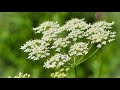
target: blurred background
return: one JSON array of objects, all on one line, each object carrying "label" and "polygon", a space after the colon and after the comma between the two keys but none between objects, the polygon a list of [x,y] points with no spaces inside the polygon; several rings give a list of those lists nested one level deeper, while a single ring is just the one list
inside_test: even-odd
[{"label": "blurred background", "polygon": [[[27,54],[20,50],[20,46],[24,44],[27,41],[31,39],[39,38],[39,34],[35,34],[32,28],[37,26],[44,21],[50,20],[57,21],[63,26],[64,22],[70,19],[75,17],[78,18],[85,18],[85,21],[87,21],[87,23],[92,23],[98,20],[105,20],[109,22],[115,21],[112,31],[116,31],[117,33],[116,40],[108,44],[101,49],[91,58],[77,67],[78,71],[78,77],[83,78],[101,78],[99,77],[106,78],[119,78],[120,76],[120,12],[0,12],[0,77],[2,78],[6,78],[9,76],[14,76],[16,75],[20,72],[26,73],[30,73],[32,78],[49,78],[52,71],[51,70],[47,70],[43,68],[43,64],[40,60],[36,61],[28,60],[27,58]],[[70,75],[71,75],[75,73],[71,72]]]}]

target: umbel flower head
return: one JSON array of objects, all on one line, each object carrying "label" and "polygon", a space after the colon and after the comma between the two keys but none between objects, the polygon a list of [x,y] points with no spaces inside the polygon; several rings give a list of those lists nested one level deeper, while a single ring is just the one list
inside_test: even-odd
[{"label": "umbel flower head", "polygon": [[20,72],[19,74],[13,77],[9,76],[8,78],[30,78],[30,74],[24,73],[26,74],[24,74]]},{"label": "umbel flower head", "polygon": [[51,73],[51,77],[56,78],[67,78],[67,74],[70,69],[68,68],[61,68],[60,70],[54,73]]},{"label": "umbel flower head", "polygon": [[[69,68],[75,66],[73,65],[77,65],[82,62],[83,61],[81,61],[84,56],[85,58],[88,53],[90,54],[89,51],[91,48],[91,46],[96,45],[96,49],[98,49],[110,42],[114,41],[115,40],[116,32],[112,31],[114,32],[111,31],[113,23],[115,22],[109,23],[106,21],[99,21],[92,24],[89,23],[89,24],[83,19],[73,18],[65,23],[63,26],[60,26],[58,22],[52,21],[47,21],[42,23],[37,27],[32,29],[36,32],[34,33],[41,33],[42,35],[42,37],[34,40],[27,41],[20,49],[21,49],[25,52],[28,53],[28,59],[35,60],[44,60],[44,64],[43,67],[45,67],[47,69],[51,68],[55,68],[59,69],[69,67]],[[62,75],[59,71],[56,73],[52,74],[52,77],[66,77],[66,73],[65,75],[62,71]],[[77,57],[77,59],[73,60],[74,57]],[[80,57],[81,59],[79,59]],[[59,73],[60,75],[58,75]]]},{"label": "umbel flower head", "polygon": [[100,48],[102,47],[100,46],[107,44],[105,43],[110,42],[114,40],[114,38],[116,35],[115,34],[117,33],[115,32],[111,32],[109,29],[113,28],[111,27],[114,23],[115,22],[109,23],[108,23],[104,21],[99,21],[101,22],[97,22],[90,26],[90,27],[86,32],[88,36],[87,35],[87,39],[91,40],[91,43],[97,43],[97,47]]},{"label": "umbel flower head", "polygon": [[71,58],[67,55],[63,55],[58,53],[53,56],[48,60],[46,61],[48,62],[45,62],[43,67],[50,68],[56,68],[54,67],[58,68],[59,68],[59,67],[64,65],[64,63],[68,62],[70,59]]},{"label": "umbel flower head", "polygon": [[88,44],[87,43],[79,42],[80,43],[76,43],[70,47],[69,54],[71,56],[75,55],[76,56],[83,55],[88,53]]}]

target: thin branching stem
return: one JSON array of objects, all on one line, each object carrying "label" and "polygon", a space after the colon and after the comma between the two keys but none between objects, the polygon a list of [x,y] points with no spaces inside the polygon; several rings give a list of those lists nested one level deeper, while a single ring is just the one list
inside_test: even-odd
[{"label": "thin branching stem", "polygon": [[95,54],[99,49],[100,48],[97,49],[89,56],[85,59],[77,63],[76,66],[87,60]]},{"label": "thin branching stem", "polygon": [[[81,58],[75,63],[79,63],[85,55],[81,56]],[[88,52],[89,52],[91,48],[92,48],[94,44],[92,44],[88,50]],[[76,64],[76,66],[77,66],[77,65]]]},{"label": "thin branching stem", "polygon": [[77,67],[74,67],[75,78],[77,78]]}]

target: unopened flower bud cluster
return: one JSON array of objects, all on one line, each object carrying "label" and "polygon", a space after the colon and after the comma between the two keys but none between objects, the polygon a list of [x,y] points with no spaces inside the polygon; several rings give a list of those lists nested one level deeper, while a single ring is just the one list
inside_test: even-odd
[{"label": "unopened flower bud cluster", "polygon": [[26,74],[24,74],[20,72],[19,74],[13,77],[9,76],[8,78],[30,78],[30,74],[24,73]]},{"label": "unopened flower bud cluster", "polygon": [[63,68],[58,71],[54,73],[51,73],[51,77],[54,78],[67,78],[67,74],[70,69],[68,68]]}]

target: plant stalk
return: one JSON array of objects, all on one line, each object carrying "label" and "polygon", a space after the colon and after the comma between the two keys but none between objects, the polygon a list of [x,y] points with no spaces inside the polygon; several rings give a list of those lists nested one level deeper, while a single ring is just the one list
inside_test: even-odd
[{"label": "plant stalk", "polygon": [[95,51],[89,56],[85,59],[77,63],[76,66],[87,60],[95,54],[99,49],[99,48]]},{"label": "plant stalk", "polygon": [[75,78],[77,78],[77,67],[74,67]]}]

